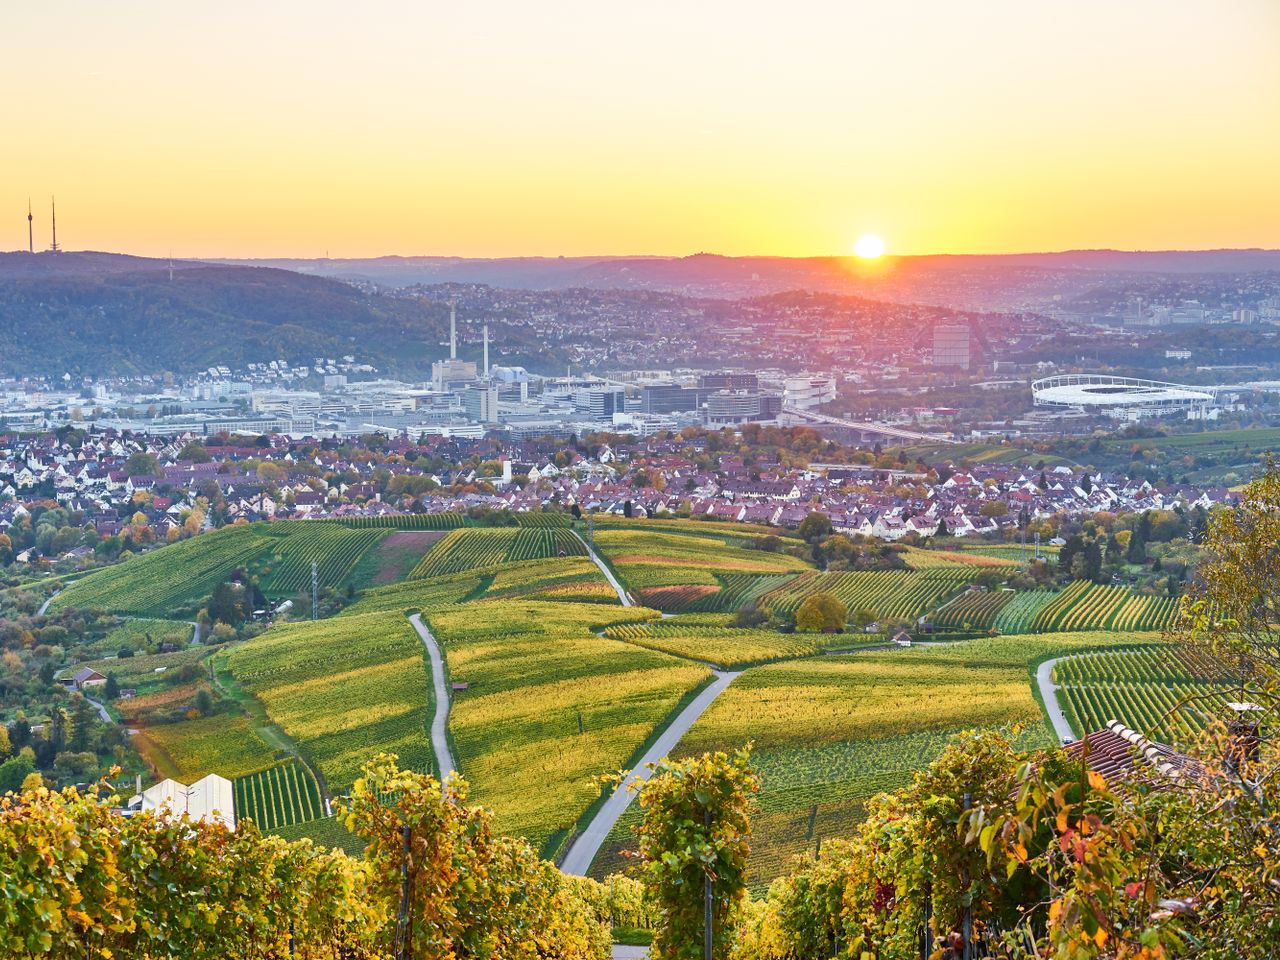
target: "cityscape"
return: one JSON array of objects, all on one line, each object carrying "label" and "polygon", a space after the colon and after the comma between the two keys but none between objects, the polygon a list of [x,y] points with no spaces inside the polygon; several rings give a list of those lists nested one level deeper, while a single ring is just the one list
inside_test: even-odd
[{"label": "cityscape", "polygon": [[131,0],[89,9],[59,3],[6,12],[11,146],[0,163],[0,960],[330,960],[1247,960],[1280,949],[1280,190],[1279,10],[1268,0],[1073,5],[838,4],[429,8],[393,0],[172,8]]}]

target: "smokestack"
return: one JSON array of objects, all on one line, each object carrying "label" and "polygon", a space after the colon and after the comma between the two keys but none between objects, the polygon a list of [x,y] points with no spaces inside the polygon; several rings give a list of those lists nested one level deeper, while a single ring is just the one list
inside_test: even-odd
[{"label": "smokestack", "polygon": [[452,300],[450,303],[450,360],[456,360],[457,356],[456,317],[456,309],[455,304]]},{"label": "smokestack", "polygon": [[29,250],[29,254],[34,254],[33,227],[33,217],[30,198],[28,199],[28,214]]},{"label": "smokestack", "polygon": [[487,322],[483,327],[483,374],[486,379],[489,375],[489,333]]}]

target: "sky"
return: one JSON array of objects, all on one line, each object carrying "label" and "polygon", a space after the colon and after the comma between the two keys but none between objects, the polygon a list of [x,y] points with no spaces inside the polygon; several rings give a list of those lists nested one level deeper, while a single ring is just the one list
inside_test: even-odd
[{"label": "sky", "polygon": [[36,203],[37,246],[47,246],[49,197],[56,193],[64,247],[190,257],[358,257],[384,255],[848,255],[861,234],[879,234],[892,254],[1023,252],[1085,248],[1162,249],[1280,246],[1280,3],[1275,0],[969,0],[726,2],[486,2],[226,0],[213,4],[45,0],[1,8],[0,249],[26,249],[26,198]]}]

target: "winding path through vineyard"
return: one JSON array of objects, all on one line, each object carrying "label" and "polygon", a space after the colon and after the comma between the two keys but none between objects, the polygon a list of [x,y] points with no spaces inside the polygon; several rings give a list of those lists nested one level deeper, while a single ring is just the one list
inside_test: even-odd
[{"label": "winding path through vineyard", "polygon": [[438,763],[440,780],[444,780],[456,767],[448,744],[447,729],[450,701],[445,684],[443,658],[437,642],[417,613],[408,618],[424,644],[430,660],[435,703],[435,709],[431,725],[431,744]]},{"label": "winding path through vineyard", "polygon": [[606,838],[636,796],[630,786],[648,781],[652,772],[648,767],[668,756],[681,739],[712,703],[742,672],[715,671],[715,680],[693,699],[675,718],[640,759],[627,777],[607,799],[584,830],[575,838],[561,864],[562,873],[572,875],[585,876]]},{"label": "winding path through vineyard", "polygon": [[575,530],[574,535],[581,541],[590,558],[601,571],[610,584],[617,593],[621,604],[626,607],[634,606],[631,599],[625,590],[609,568],[590,546],[582,538]]},{"label": "winding path through vineyard", "polygon": [[1036,679],[1041,696],[1055,732],[1060,741],[1074,739],[1075,735],[1060,706],[1057,695],[1058,687],[1052,680],[1052,670],[1061,658],[1055,658],[1043,662],[1037,668]]}]

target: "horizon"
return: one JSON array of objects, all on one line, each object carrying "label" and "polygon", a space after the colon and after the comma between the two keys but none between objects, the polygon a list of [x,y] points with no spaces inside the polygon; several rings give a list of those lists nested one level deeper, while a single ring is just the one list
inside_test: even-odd
[{"label": "horizon", "polygon": [[[144,254],[118,250],[94,249],[61,249],[57,250],[41,249],[34,250],[34,256],[77,255],[118,256],[162,262],[229,263],[292,261],[309,262],[347,262],[397,259],[410,260],[631,260],[685,260],[701,257],[735,260],[756,259],[791,260],[860,260],[856,254],[782,254],[748,253],[730,254],[707,251],[677,254],[640,253],[551,254],[515,254],[496,256],[437,253],[386,253],[355,256],[251,256],[194,254],[190,255]],[[1138,248],[1098,247],[987,252],[942,252],[906,254],[887,252],[876,259],[887,264],[898,261],[955,258],[1061,257],[1086,254],[1137,255],[1185,255],[1231,253],[1280,253],[1280,245],[1194,248]],[[29,255],[26,249],[0,250],[0,256]]]},{"label": "horizon", "polygon": [[864,234],[882,237],[887,253],[910,256],[1092,249],[1174,250],[1280,248],[1280,129],[1280,67],[1269,44],[1280,32],[1280,8],[1266,0],[1240,0],[1229,16],[1208,0],[1114,4],[1092,0],[1061,10],[996,0],[976,11],[933,0],[904,9],[817,3],[751,12],[727,3],[621,11],[579,3],[541,12],[511,2],[496,8],[430,10],[390,0],[357,10],[333,3],[176,10],[145,0],[87,9],[64,2],[10,11],[7,128],[22,134],[0,163],[0,246],[25,248],[29,196],[47,246],[50,195],[59,199],[59,238],[80,249],[124,248],[155,256],[299,259],[365,259],[393,250],[446,249],[463,258],[614,256],[846,256]]}]

